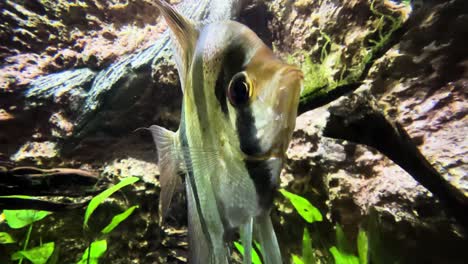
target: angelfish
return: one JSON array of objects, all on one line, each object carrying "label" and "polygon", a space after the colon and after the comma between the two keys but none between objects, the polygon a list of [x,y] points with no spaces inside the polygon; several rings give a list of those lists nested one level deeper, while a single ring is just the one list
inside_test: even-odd
[{"label": "angelfish", "polygon": [[175,189],[180,179],[180,174],[184,175],[188,207],[189,263],[229,263],[231,235],[239,230],[245,253],[244,263],[251,263],[251,247],[253,239],[259,240],[265,264],[283,263],[270,216],[273,199],[278,187],[280,173],[295,124],[300,91],[302,86],[303,74],[296,66],[286,64],[275,56],[270,48],[262,42],[256,34],[246,26],[234,21],[215,22],[204,26],[196,26],[165,2],[155,1],[169,26],[174,49],[174,56],[183,92],[183,97],[180,126],[176,133],[155,125],[150,127],[157,149],[161,188],[160,199],[160,216],[166,215]]}]

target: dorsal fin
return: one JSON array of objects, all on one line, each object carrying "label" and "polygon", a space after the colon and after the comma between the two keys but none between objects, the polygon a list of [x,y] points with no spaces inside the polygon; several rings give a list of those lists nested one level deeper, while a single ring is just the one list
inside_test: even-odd
[{"label": "dorsal fin", "polygon": [[164,1],[156,0],[156,4],[164,17],[171,31],[172,31],[171,38],[173,42],[174,55],[182,87],[184,91],[186,78],[189,70],[199,33],[194,24],[189,20],[175,10],[174,8]]}]

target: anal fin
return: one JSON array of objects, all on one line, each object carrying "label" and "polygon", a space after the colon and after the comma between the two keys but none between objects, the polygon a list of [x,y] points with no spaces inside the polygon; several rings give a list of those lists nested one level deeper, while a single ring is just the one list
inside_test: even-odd
[{"label": "anal fin", "polygon": [[180,184],[181,180],[179,176],[182,170],[182,158],[178,141],[178,133],[170,131],[162,127],[155,125],[148,128],[151,132],[158,152],[158,164],[160,172],[160,181],[161,189],[159,201],[160,221],[161,224],[167,213],[174,193],[177,186]]}]

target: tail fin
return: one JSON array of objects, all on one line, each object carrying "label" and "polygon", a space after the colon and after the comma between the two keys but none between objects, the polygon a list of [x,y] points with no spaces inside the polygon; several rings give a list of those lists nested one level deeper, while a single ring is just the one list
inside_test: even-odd
[{"label": "tail fin", "polygon": [[278,243],[269,214],[265,213],[255,218],[255,228],[258,241],[259,240],[265,262],[265,264],[283,264],[282,259]]},{"label": "tail fin", "polygon": [[178,134],[159,126],[154,125],[148,128],[151,132],[158,152],[158,164],[160,171],[160,179],[161,191],[159,201],[160,223],[162,223],[167,213],[175,190],[181,181],[179,175],[178,175],[182,169],[182,158],[179,151]]}]

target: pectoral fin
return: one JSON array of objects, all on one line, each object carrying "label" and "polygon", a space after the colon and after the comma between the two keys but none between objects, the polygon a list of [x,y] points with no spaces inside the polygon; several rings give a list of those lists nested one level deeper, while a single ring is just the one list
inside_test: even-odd
[{"label": "pectoral fin", "polygon": [[175,190],[181,181],[179,175],[182,169],[182,162],[179,147],[177,133],[168,130],[159,126],[154,125],[149,128],[151,132],[158,152],[158,164],[160,172],[160,181],[161,189],[159,201],[160,223],[162,223],[164,218],[166,215],[168,210]]},{"label": "pectoral fin", "polygon": [[170,5],[163,1],[156,0],[156,4],[167,22],[173,34],[171,36],[173,44],[176,63],[183,90],[185,85],[185,76],[187,76],[189,70],[199,33],[194,24],[189,20],[179,13]]},{"label": "pectoral fin", "polygon": [[282,259],[278,243],[269,214],[263,214],[255,218],[255,227],[256,235],[261,247],[263,256],[266,264],[283,264]]},{"label": "pectoral fin", "polygon": [[244,247],[244,255],[243,264],[251,264],[252,260],[252,243],[253,223],[253,218],[249,218],[248,222],[241,227],[240,233],[243,247]]}]

